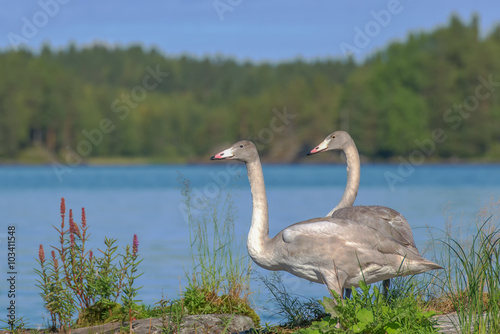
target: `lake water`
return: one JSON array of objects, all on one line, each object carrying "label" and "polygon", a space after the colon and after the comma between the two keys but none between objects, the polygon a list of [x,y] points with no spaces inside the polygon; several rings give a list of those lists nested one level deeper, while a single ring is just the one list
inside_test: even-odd
[{"label": "lake water", "polygon": [[[151,305],[159,300],[162,293],[171,298],[178,298],[180,286],[186,286],[185,272],[190,266],[189,229],[184,217],[178,177],[180,173],[191,182],[196,205],[201,198],[219,196],[220,185],[231,191],[237,211],[236,228],[236,239],[244,238],[249,228],[251,213],[251,196],[243,164],[232,165],[231,170],[226,163],[214,163],[209,165],[183,166],[82,167],[57,172],[50,166],[35,167],[19,166],[0,167],[0,246],[2,250],[0,288],[0,318],[5,319],[8,300],[6,240],[8,226],[16,226],[16,314],[28,319],[31,326],[42,324],[44,311],[36,282],[37,277],[34,273],[39,244],[44,244],[48,256],[50,246],[58,243],[56,232],[51,225],[60,226],[59,203],[61,197],[65,197],[67,209],[73,208],[78,223],[81,207],[85,207],[91,235],[90,246],[94,249],[103,248],[104,236],[118,239],[120,245],[131,244],[134,232],[139,238],[139,253],[144,259],[139,268],[144,274],[137,283],[141,288],[139,298]],[[498,201],[500,194],[500,165],[430,165],[417,167],[413,170],[402,169],[397,165],[363,165],[359,192],[355,205],[383,205],[399,210],[410,222],[418,248],[423,251],[428,235],[427,226],[443,229],[446,214],[472,221],[479,208],[492,197]],[[263,165],[270,211],[270,235],[275,234],[290,224],[311,218],[324,216],[340,199],[344,190],[346,178],[345,165]],[[306,296],[319,298],[327,293],[324,287],[286,275],[284,280],[290,290]],[[252,283],[252,299],[263,321],[273,321],[263,308],[268,296],[256,279]]]}]

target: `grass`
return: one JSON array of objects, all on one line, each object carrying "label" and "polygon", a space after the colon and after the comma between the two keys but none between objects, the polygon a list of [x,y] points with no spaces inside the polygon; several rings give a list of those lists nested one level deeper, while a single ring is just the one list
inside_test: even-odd
[{"label": "grass", "polygon": [[446,269],[439,274],[437,288],[441,291],[441,295],[435,301],[434,307],[441,309],[445,312],[456,312],[462,333],[500,333],[500,231],[499,227],[500,211],[500,202],[490,199],[478,213],[474,221],[467,223],[459,229],[451,223],[454,217],[448,217],[446,227],[442,237],[438,239],[431,239],[431,244],[436,252],[436,256]]},{"label": "grass", "polygon": [[276,314],[286,321],[280,325],[267,328],[267,332],[280,334],[297,333],[306,334],[329,333],[436,333],[436,322],[432,317],[437,313],[425,309],[425,304],[421,297],[425,294],[425,287],[422,281],[416,279],[417,276],[407,277],[401,277],[394,279],[388,298],[384,297],[377,285],[369,287],[361,281],[360,288],[353,290],[351,299],[344,300],[338,295],[333,292],[333,298],[326,297],[321,301],[290,294],[282,283],[280,274],[273,273],[267,277],[262,278],[271,295]]},{"label": "grass", "polygon": [[[255,325],[259,325],[260,320],[258,316],[249,304],[251,263],[246,251],[244,241],[237,242],[234,230],[234,223],[236,214],[230,193],[212,198],[204,197],[198,199],[196,211],[192,210],[193,200],[193,194],[189,181],[182,177],[178,177],[182,185],[181,192],[186,206],[187,218],[190,229],[191,257],[191,272],[187,273],[188,286],[183,293],[184,303],[190,314],[209,314],[218,313],[239,314],[248,316],[253,320]],[[218,191],[223,194],[222,188]]]},{"label": "grass", "polygon": [[283,282],[283,272],[272,272],[268,275],[259,275],[258,278],[261,281],[268,292],[270,297],[268,302],[272,305],[272,308],[265,308],[271,315],[279,318],[282,323],[281,327],[288,328],[295,328],[310,325],[312,321],[317,320],[326,315],[321,303],[313,298],[307,298],[300,295],[294,294],[288,291],[286,286]]},{"label": "grass", "polygon": [[377,286],[370,288],[364,282],[360,282],[360,288],[353,290],[351,299],[343,300],[338,294],[334,293],[334,302],[331,298],[325,297],[322,304],[330,315],[319,321],[314,323],[308,328],[298,330],[297,333],[342,333],[346,332],[353,333],[395,334],[400,333],[436,333],[434,316],[435,312],[422,310],[415,295],[411,292],[414,284],[408,280],[406,289],[410,294],[400,294],[395,298],[385,298]]}]

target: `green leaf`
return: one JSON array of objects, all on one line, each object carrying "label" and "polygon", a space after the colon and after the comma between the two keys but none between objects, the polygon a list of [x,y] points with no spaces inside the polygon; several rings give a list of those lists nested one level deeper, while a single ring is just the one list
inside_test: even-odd
[{"label": "green leaf", "polygon": [[366,309],[360,309],[357,313],[356,315],[357,319],[361,322],[368,323],[368,324],[373,322],[374,321],[374,317],[373,312]]},{"label": "green leaf", "polygon": [[433,311],[430,311],[426,312],[422,315],[426,318],[430,318],[437,314],[437,312]]},{"label": "green leaf", "polygon": [[321,305],[325,308],[325,312],[331,314],[334,312],[336,304],[335,303],[332,299],[328,297],[324,297],[322,303],[321,301]]},{"label": "green leaf", "polygon": [[389,315],[390,313],[390,309],[389,307],[384,305],[384,306],[381,307],[380,310],[381,308],[381,313],[385,315]]},{"label": "green leaf", "polygon": [[350,327],[349,329],[355,333],[360,333],[364,331],[366,327],[366,324],[364,323],[358,323],[360,324],[356,324]]},{"label": "green leaf", "polygon": [[398,324],[394,322],[390,322],[392,323],[388,323],[385,327],[384,325],[384,329],[387,333],[388,334],[395,334],[400,333],[400,328],[402,327]]}]

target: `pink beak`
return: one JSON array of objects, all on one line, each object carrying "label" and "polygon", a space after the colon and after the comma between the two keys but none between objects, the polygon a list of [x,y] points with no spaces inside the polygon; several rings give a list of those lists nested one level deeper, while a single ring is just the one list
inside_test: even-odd
[{"label": "pink beak", "polygon": [[223,152],[219,153],[211,157],[211,160],[215,160],[224,159],[224,157],[220,154]]},{"label": "pink beak", "polygon": [[313,149],[308,153],[306,154],[309,155],[310,155],[321,152],[322,151],[317,148],[319,147],[317,147]]},{"label": "pink beak", "polygon": [[328,142],[325,140],[309,152],[307,155],[310,155],[318,153],[324,151],[328,149]]},{"label": "pink beak", "polygon": [[227,149],[215,155],[210,158],[212,160],[217,160],[230,159],[234,156],[231,149],[232,148],[228,149]]}]

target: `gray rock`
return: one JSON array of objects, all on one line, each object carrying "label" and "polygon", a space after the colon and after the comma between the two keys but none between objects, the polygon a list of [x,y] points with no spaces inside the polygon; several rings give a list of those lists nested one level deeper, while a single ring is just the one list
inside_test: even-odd
[{"label": "gray rock", "polygon": [[448,334],[457,334],[458,323],[458,319],[456,313],[449,313],[451,314],[444,315],[440,315],[433,317],[438,320],[437,321],[437,326],[439,330],[439,333]]},{"label": "gray rock", "polygon": [[[163,324],[160,318],[156,318],[136,320],[132,322],[132,332],[138,334],[160,334],[164,333],[187,334],[195,333],[204,334],[216,334],[241,332],[249,330],[253,327],[253,321],[248,317],[240,315],[230,315],[225,314],[221,315],[197,315],[183,316],[181,323],[169,323],[168,317]],[[72,334],[111,334],[129,331],[129,323],[119,323],[115,322],[102,325],[76,329],[71,331]]]}]

